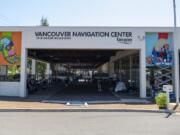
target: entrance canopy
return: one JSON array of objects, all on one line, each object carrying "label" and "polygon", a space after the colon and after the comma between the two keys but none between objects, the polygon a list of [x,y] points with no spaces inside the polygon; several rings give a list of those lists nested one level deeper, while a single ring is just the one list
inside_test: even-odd
[{"label": "entrance canopy", "polygon": [[28,55],[29,57],[45,61],[47,61],[50,63],[54,63],[54,64],[58,63],[62,63],[67,64],[70,68],[74,68],[82,69],[80,68],[87,69],[94,69],[98,67],[111,59],[109,58],[116,55],[117,50],[45,50],[41,49],[37,50],[33,49],[29,49],[28,51]]}]

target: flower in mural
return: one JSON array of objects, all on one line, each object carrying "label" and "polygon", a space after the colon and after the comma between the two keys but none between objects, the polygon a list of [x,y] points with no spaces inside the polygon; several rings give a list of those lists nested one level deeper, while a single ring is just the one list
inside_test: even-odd
[{"label": "flower in mural", "polygon": [[15,64],[20,61],[20,57],[16,55],[16,49],[14,44],[11,38],[11,33],[7,33],[9,34],[5,33],[3,37],[0,37],[0,55],[2,55],[5,61],[10,64]]}]

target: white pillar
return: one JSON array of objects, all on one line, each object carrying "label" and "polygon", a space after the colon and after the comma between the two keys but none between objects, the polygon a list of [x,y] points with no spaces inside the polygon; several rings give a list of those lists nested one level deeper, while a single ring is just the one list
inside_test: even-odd
[{"label": "white pillar", "polygon": [[140,58],[139,57],[140,61],[140,98],[146,98],[146,60],[145,56],[146,58],[145,51],[145,45],[140,51],[140,56],[139,54]]},{"label": "white pillar", "polygon": [[50,67],[50,63],[47,63],[46,66],[46,75],[50,75],[51,74]]},{"label": "white pillar", "polygon": [[36,74],[36,60],[32,59],[32,63],[31,68],[32,71],[31,74],[34,75]]},{"label": "white pillar", "polygon": [[174,68],[175,68],[174,72],[175,72],[174,76],[175,80],[174,78],[175,84],[176,98],[176,102],[179,103],[179,97],[180,99],[179,92],[179,51],[177,50],[176,49],[174,53],[176,54],[173,54],[177,57],[174,58]]},{"label": "white pillar", "polygon": [[26,87],[27,75],[27,69],[26,71],[27,65],[27,51],[24,46],[23,48],[22,46],[21,57],[21,69],[20,84],[20,89],[19,96],[22,97],[26,97],[27,95]]},{"label": "white pillar", "polygon": [[178,33],[175,33],[178,31],[174,30],[174,36],[173,34],[174,42],[174,79],[175,83],[174,81],[175,85],[176,99],[176,103],[180,104],[179,103],[180,94],[179,89],[179,82],[180,84],[179,79],[180,79],[179,74],[179,55],[178,40],[177,42],[178,38]]}]

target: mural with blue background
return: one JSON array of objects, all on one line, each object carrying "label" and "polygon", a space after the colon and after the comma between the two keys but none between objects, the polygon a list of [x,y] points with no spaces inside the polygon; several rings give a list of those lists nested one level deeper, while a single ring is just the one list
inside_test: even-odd
[{"label": "mural with blue background", "polygon": [[173,64],[173,40],[172,33],[146,33],[146,66],[172,66]]}]

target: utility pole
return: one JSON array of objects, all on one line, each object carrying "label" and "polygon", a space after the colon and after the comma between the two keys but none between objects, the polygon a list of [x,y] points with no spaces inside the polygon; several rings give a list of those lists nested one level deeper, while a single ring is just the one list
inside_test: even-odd
[{"label": "utility pole", "polygon": [[[179,103],[179,50],[177,50],[175,44],[174,46],[174,75],[175,73],[174,78],[175,83],[176,97],[176,102],[178,106]],[[173,35],[173,40],[175,41],[176,36],[175,36],[177,24],[176,23],[176,0],[173,0],[173,6],[174,20]]]},{"label": "utility pole", "polygon": [[176,0],[173,0],[173,4],[174,14],[174,27],[175,29],[177,25],[176,22]]}]

